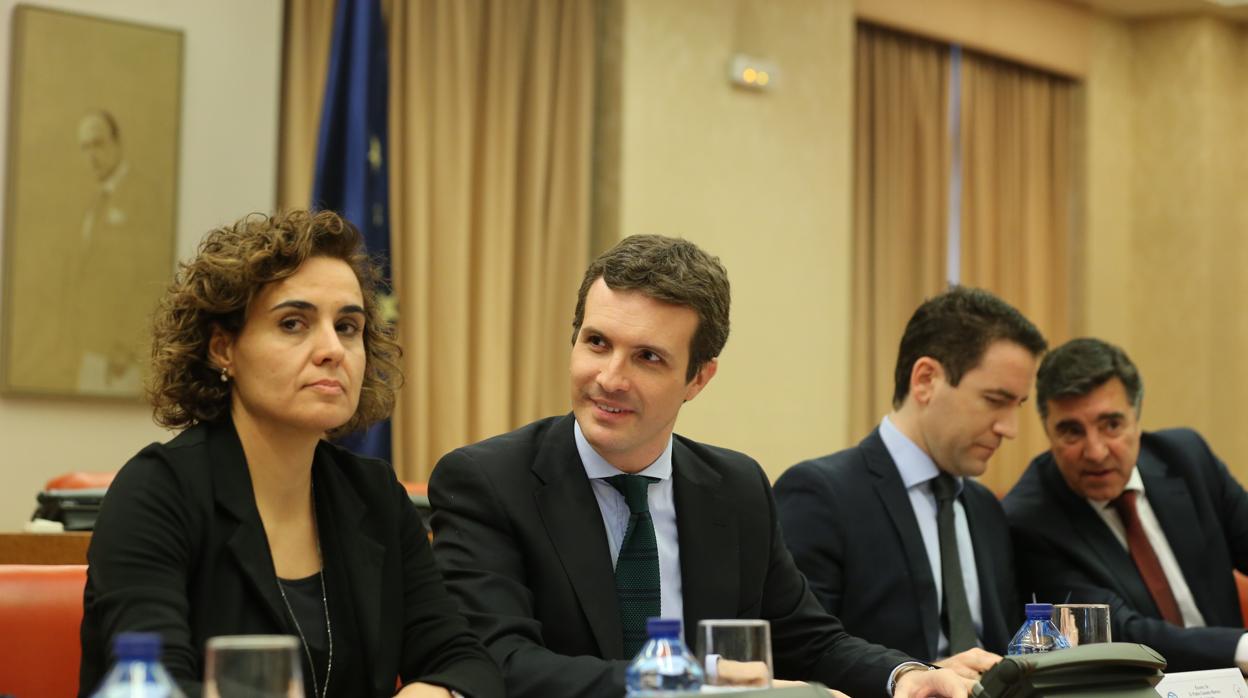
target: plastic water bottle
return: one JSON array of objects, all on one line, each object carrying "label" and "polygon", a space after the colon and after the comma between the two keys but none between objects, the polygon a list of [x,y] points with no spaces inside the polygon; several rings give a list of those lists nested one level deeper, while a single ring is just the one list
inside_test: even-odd
[{"label": "plastic water bottle", "polygon": [[117,634],[113,644],[114,665],[91,698],[186,698],[172,678],[159,662],[162,648],[161,636],[156,633],[129,632]]},{"label": "plastic water bottle", "polygon": [[690,652],[680,637],[682,622],[678,619],[650,618],[647,623],[648,640],[626,670],[626,695],[630,698],[642,698],[668,695],[688,691],[700,691],[704,681],[704,672],[696,659]]},{"label": "plastic water bottle", "polygon": [[1007,655],[1021,655],[1046,652],[1070,647],[1068,642],[1051,620],[1053,609],[1052,603],[1030,603],[1025,606],[1026,620],[1009,644],[1007,650]]}]

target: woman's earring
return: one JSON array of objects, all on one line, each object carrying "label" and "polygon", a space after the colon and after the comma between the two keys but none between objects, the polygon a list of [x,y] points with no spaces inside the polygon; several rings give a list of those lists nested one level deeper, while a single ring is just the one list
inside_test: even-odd
[{"label": "woman's earring", "polygon": [[228,369],[225,367],[220,368],[220,380],[224,383],[228,383],[229,381]]}]

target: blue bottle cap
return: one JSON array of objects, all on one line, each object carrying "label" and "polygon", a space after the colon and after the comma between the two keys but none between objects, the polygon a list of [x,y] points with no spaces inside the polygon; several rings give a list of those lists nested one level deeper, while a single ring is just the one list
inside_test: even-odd
[{"label": "blue bottle cap", "polygon": [[148,632],[126,632],[116,635],[113,644],[113,654],[119,660],[157,661],[160,657],[162,642],[160,634]]},{"label": "blue bottle cap", "polygon": [[648,618],[647,625],[647,633],[650,638],[675,638],[679,637],[682,623],[680,619],[668,619],[657,617]]},{"label": "blue bottle cap", "polygon": [[1025,605],[1025,615],[1028,620],[1047,620],[1051,618],[1054,606],[1050,603],[1029,603]]}]

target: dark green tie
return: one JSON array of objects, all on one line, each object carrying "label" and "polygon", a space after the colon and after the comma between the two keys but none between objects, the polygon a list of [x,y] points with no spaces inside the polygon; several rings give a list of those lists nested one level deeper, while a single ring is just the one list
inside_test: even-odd
[{"label": "dark green tie", "polygon": [[648,618],[658,616],[661,612],[660,577],[656,537],[648,505],[648,486],[659,479],[636,475],[617,475],[605,479],[624,496],[630,510],[630,517],[626,533],[620,548],[615,570],[617,597],[623,634],[623,646],[626,657],[635,656],[647,639],[646,626]]},{"label": "dark green tie", "polygon": [[937,522],[941,559],[941,570],[943,594],[942,615],[949,644],[948,654],[952,655],[977,646],[977,637],[966,592],[956,535],[954,506],[957,484],[955,479],[947,473],[942,473],[932,481],[932,489],[938,504]]}]

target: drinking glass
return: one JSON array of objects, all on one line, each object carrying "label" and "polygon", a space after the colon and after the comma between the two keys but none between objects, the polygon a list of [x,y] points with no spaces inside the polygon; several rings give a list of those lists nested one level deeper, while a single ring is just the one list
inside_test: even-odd
[{"label": "drinking glass", "polygon": [[1083,644],[1106,643],[1111,642],[1110,615],[1109,605],[1104,604],[1054,604],[1053,622],[1072,647]]},{"label": "drinking glass", "polygon": [[703,620],[698,623],[695,653],[703,664],[706,675],[706,686],[716,689],[725,690],[752,688],[771,688],[773,674],[769,621],[730,619],[731,620]]},{"label": "drinking glass", "polygon": [[301,645],[297,637],[283,635],[242,635],[212,637],[207,643],[205,669],[205,698],[302,698],[304,694],[300,656]]}]

